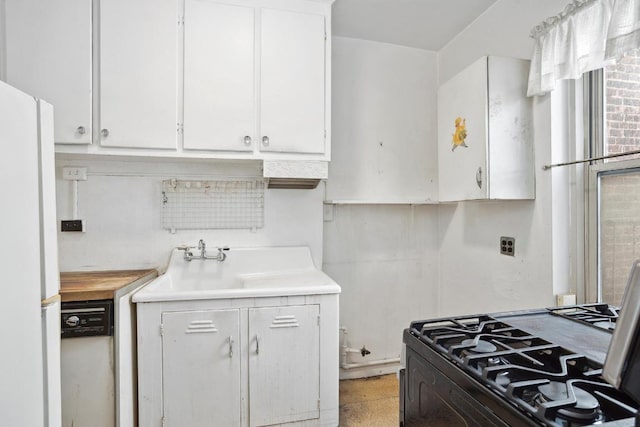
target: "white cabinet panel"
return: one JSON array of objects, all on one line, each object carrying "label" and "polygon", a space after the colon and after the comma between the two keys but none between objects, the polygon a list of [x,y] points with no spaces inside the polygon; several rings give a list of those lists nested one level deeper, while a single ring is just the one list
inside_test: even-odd
[{"label": "white cabinet panel", "polygon": [[0,232],[5,243],[0,248],[0,252],[4,289],[8,292],[0,304],[0,322],[4,325],[14,325],[18,322],[19,327],[2,327],[3,350],[0,354],[0,375],[2,383],[0,387],[0,401],[2,405],[2,424],[10,426],[43,426],[43,386],[41,316],[40,307],[41,293],[40,284],[41,276],[39,259],[40,255],[39,199],[38,188],[38,155],[37,148],[38,128],[36,102],[33,98],[0,81],[0,146],[5,155],[0,156],[0,180],[6,184],[3,189],[3,208],[0,212]]},{"label": "white cabinet panel", "polygon": [[[116,426],[116,420],[114,398],[116,391],[113,360],[113,336],[92,336],[91,337],[73,338],[61,340],[61,378],[62,426],[66,427],[75,426],[108,427]],[[87,400],[86,396],[95,396]]]},{"label": "white cabinet panel", "polygon": [[257,308],[249,310],[249,335],[250,339],[249,366],[250,426],[264,426],[319,418],[319,353],[319,305],[314,305],[301,306]]},{"label": "white cabinet panel", "polygon": [[85,0],[7,0],[6,5],[6,78],[8,83],[32,95],[45,100],[55,107],[55,142],[69,144],[91,144],[92,126],[92,2]]},{"label": "white cabinet panel", "polygon": [[325,17],[321,15],[270,9],[262,9],[261,14],[261,133],[260,150],[265,151],[304,153],[325,153]]},{"label": "white cabinet panel", "polygon": [[482,175],[487,169],[487,61],[485,57],[442,85],[438,91],[438,143],[439,165],[439,188],[441,201],[456,200],[481,199],[486,198],[488,193],[487,185]]},{"label": "white cabinet panel", "polygon": [[483,199],[531,199],[535,197],[532,127],[532,100],[526,97],[528,61],[490,56],[480,58],[441,86],[438,91],[438,143],[439,201],[453,201]]},{"label": "white cabinet panel", "polygon": [[254,51],[255,38],[254,31],[254,8],[222,4],[209,0],[186,0],[185,7],[184,95],[184,149],[243,151],[252,151],[255,130]]},{"label": "white cabinet panel", "polygon": [[164,426],[207,426],[211,425],[230,426],[240,425],[241,413],[240,398],[240,344],[239,310],[219,310],[163,313],[162,318],[163,330],[162,355]]},{"label": "white cabinet panel", "polygon": [[109,0],[100,2],[100,144],[104,146],[175,149],[177,145],[177,60],[178,38],[178,0]]}]

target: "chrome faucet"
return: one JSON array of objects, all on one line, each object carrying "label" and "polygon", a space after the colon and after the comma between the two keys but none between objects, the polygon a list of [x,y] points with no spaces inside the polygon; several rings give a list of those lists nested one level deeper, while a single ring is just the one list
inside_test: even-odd
[{"label": "chrome faucet", "polygon": [[198,250],[200,250],[200,256],[202,259],[206,259],[206,244],[203,239],[200,239],[198,243]]},{"label": "chrome faucet", "polygon": [[177,249],[184,251],[184,257],[183,257],[185,261],[191,261],[195,259],[202,260],[216,260],[223,263],[227,256],[226,252],[229,251],[229,247],[218,247],[217,249],[218,253],[214,256],[207,255],[206,250],[206,244],[203,239],[200,239],[198,243],[197,249],[201,252],[199,256],[194,256],[191,250],[197,248],[191,246],[179,246]]}]

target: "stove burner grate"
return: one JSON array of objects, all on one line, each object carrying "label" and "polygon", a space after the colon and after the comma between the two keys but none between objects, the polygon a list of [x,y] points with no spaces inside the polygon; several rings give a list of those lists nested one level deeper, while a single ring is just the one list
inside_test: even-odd
[{"label": "stove burner grate", "polygon": [[589,304],[587,305],[572,306],[557,308],[550,308],[549,312],[555,315],[593,326],[611,331],[615,329],[616,323],[619,316],[619,308],[605,304]]},{"label": "stove burner grate", "polygon": [[[569,427],[589,425],[635,417],[637,405],[627,396],[602,380],[602,364],[591,358],[545,340],[488,315],[466,317],[441,319],[411,323],[410,333],[423,344],[437,352],[446,360],[473,377],[482,385],[490,389],[522,411],[546,426]],[[596,327],[598,322],[614,323],[617,316],[617,310],[597,305],[592,306],[564,308],[552,313],[551,309],[541,312],[550,315],[567,316],[580,323]],[[540,316],[541,311],[533,311],[534,315]],[[574,323],[577,331],[583,326]]]},{"label": "stove burner grate", "polygon": [[547,384],[541,385],[537,388],[539,392],[535,399],[537,405],[541,405],[548,403],[566,403],[566,405],[557,410],[556,416],[559,421],[563,420],[569,423],[593,424],[604,419],[601,411],[599,402],[596,397],[580,388],[561,382],[552,381]]}]

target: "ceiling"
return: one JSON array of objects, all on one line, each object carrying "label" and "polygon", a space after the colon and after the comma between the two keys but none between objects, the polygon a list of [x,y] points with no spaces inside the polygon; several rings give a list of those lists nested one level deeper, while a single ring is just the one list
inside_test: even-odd
[{"label": "ceiling", "polygon": [[390,43],[434,51],[438,51],[498,0],[337,0],[333,3],[332,24],[333,35]]}]

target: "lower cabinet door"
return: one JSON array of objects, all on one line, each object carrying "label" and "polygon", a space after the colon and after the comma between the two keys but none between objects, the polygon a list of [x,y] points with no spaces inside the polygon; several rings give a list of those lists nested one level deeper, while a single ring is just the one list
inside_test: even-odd
[{"label": "lower cabinet door", "polygon": [[264,426],[319,418],[319,305],[306,305],[301,306],[255,308],[249,310],[249,416],[250,426]]},{"label": "lower cabinet door", "polygon": [[240,385],[240,344],[239,309],[223,310],[176,312],[165,312],[162,316],[162,331],[163,411],[165,426],[183,427],[214,426],[239,426],[241,422]]}]

